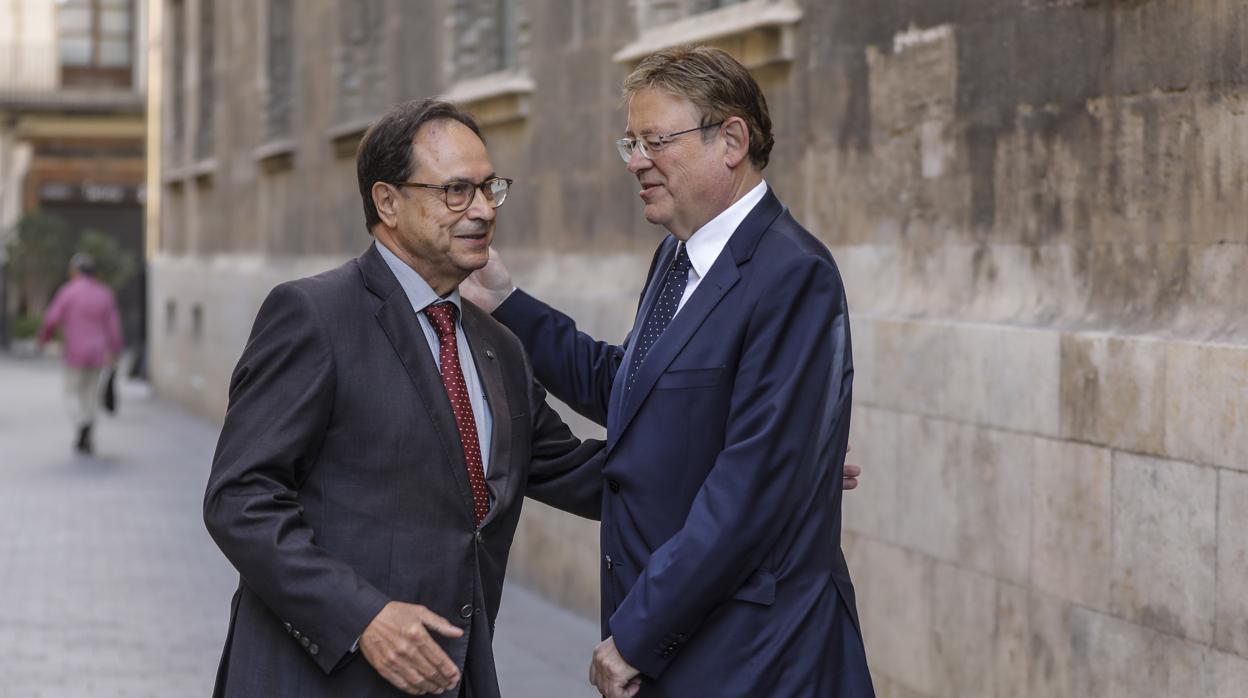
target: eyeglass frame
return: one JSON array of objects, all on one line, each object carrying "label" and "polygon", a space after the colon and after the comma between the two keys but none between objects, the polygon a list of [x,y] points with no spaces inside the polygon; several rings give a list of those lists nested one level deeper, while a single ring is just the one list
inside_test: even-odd
[{"label": "eyeglass frame", "polygon": [[[397,188],[410,187],[439,190],[443,192],[443,202],[451,212],[461,213],[469,209],[476,197],[476,193],[478,190],[493,209],[499,208],[506,199],[514,180],[504,177],[492,176],[479,183],[473,183],[467,180],[458,180],[442,185],[409,181],[389,183]],[[472,184],[474,190],[472,196],[468,198],[464,206],[457,209],[451,206],[448,200],[450,188],[456,184]],[[505,181],[507,185],[502,198],[495,203],[486,193],[485,186],[493,181]]]},{"label": "eyeglass frame", "polygon": [[[632,153],[639,150],[642,156],[648,160],[654,161],[654,157],[650,153],[645,138],[652,137],[659,141],[658,152],[677,137],[686,134],[722,126],[727,120],[721,121],[667,134],[655,136],[637,136],[618,139],[615,143],[618,153],[626,163],[630,161]],[[626,147],[628,150],[627,154],[623,151]]]}]

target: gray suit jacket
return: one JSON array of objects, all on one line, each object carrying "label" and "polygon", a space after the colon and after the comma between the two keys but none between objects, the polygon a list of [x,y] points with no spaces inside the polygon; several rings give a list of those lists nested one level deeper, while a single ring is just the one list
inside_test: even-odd
[{"label": "gray suit jacket", "polygon": [[378,252],[371,247],[363,255],[332,271],[277,286],[265,300],[231,382],[229,406],[205,495],[204,518],[210,534],[241,574],[215,690],[218,696],[401,696],[351,647],[377,613],[391,600],[422,604],[465,629],[462,639],[440,641],[463,673],[474,698],[499,695],[490,645],[509,551],[525,493],[591,519],[600,516],[601,442],[579,442],[547,404],[518,339],[483,312],[465,301],[462,322],[488,398],[495,429],[487,483],[494,505],[479,529],[473,524],[471,495],[462,449],[447,395],[410,303]]}]

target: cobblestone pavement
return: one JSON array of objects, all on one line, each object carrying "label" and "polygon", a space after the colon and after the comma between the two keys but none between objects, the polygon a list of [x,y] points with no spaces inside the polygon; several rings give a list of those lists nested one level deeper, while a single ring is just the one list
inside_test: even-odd
[{"label": "cobblestone pavement", "polygon": [[[151,397],[143,383],[123,384],[120,417],[102,419],[97,428],[95,457],[74,456],[71,447],[73,435],[63,410],[59,366],[51,359],[15,359],[0,354],[0,697],[208,696],[226,627],[229,600],[238,578],[203,528],[199,506],[219,426]],[[596,695],[586,682],[589,655],[597,638],[596,625],[551,605],[525,589],[507,587],[495,645],[503,693],[510,698],[558,698]]]}]

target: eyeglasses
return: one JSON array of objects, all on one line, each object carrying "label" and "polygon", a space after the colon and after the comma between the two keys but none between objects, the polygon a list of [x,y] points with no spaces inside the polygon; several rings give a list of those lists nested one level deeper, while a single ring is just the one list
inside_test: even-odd
[{"label": "eyeglasses", "polygon": [[679,136],[690,133],[720,126],[724,121],[657,136],[627,137],[615,141],[618,153],[625,162],[629,162],[635,149],[639,149],[642,156],[653,161],[655,153],[660,152],[665,145]]},{"label": "eyeglasses", "polygon": [[455,181],[445,185],[428,184],[416,182],[397,182],[392,184],[397,187],[412,187],[442,190],[446,206],[453,212],[461,212],[466,210],[471,204],[478,188],[492,208],[497,208],[502,205],[506,198],[513,180],[508,178],[492,177],[478,184],[466,181]]}]

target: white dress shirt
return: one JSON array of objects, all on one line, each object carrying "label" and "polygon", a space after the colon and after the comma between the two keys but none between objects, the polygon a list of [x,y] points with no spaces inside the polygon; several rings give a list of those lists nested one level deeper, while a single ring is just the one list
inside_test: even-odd
[{"label": "white dress shirt", "polygon": [[695,232],[684,244],[691,263],[687,284],[677,308],[677,315],[684,306],[700,282],[720,255],[734,232],[765,195],[768,187],[764,180],[738,200]]}]

